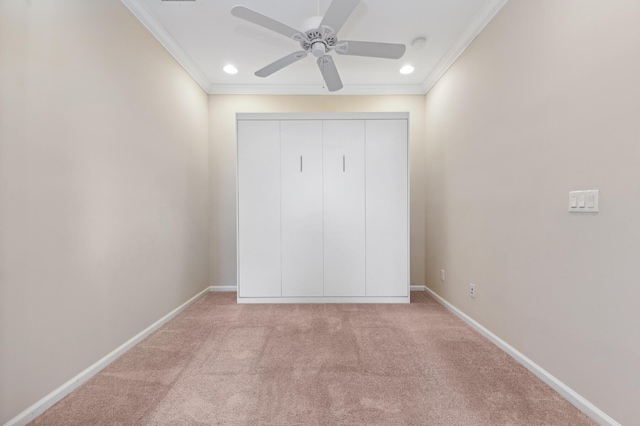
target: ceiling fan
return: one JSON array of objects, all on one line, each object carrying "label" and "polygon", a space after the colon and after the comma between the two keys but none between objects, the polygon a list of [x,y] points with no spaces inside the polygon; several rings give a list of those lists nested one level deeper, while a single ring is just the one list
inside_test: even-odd
[{"label": "ceiling fan", "polygon": [[338,54],[343,55],[396,59],[402,57],[406,49],[405,45],[399,44],[343,40],[339,40],[337,34],[358,4],[360,0],[333,0],[324,17],[313,17],[306,20],[303,25],[303,31],[299,31],[287,25],[254,11],[243,6],[235,6],[231,11],[232,15],[281,34],[299,43],[303,50],[292,53],[274,62],[255,72],[257,77],[266,77],[306,57],[309,53],[318,58],[317,63],[329,91],[333,92],[341,89],[343,85],[333,59],[327,52],[334,51]]}]

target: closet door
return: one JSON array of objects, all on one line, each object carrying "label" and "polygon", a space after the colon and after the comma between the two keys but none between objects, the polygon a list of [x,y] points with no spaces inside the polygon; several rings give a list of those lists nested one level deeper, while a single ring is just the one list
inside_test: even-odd
[{"label": "closet door", "polygon": [[365,125],[363,120],[328,120],[323,122],[324,218],[324,296],[365,296],[365,191],[364,136]]},{"label": "closet door", "polygon": [[366,127],[366,266],[366,296],[407,296],[409,267],[408,254],[408,147],[407,120],[366,120]]},{"label": "closet door", "polygon": [[282,230],[282,297],[304,297],[323,296],[323,258],[322,177],[322,122],[318,120],[283,120],[281,124],[281,154],[282,204],[281,208]]},{"label": "closet door", "polygon": [[238,297],[281,297],[280,220],[280,126],[279,121],[238,121],[238,145],[237,149],[238,163]]}]

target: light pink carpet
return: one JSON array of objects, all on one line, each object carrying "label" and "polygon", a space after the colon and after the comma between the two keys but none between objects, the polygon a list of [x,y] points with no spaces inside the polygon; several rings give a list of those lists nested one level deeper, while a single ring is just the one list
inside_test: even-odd
[{"label": "light pink carpet", "polygon": [[590,420],[515,361],[447,311],[425,293],[413,292],[411,305],[236,305],[235,293],[211,293],[204,297],[35,420],[32,424],[53,425],[163,425],[464,425],[593,425]]}]

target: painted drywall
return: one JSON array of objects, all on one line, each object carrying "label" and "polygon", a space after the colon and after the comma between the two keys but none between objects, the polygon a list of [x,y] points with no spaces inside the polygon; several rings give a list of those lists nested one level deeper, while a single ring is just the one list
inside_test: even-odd
[{"label": "painted drywall", "polygon": [[211,183],[210,276],[212,286],[236,286],[236,131],[235,114],[241,112],[263,113],[290,112],[385,112],[408,111],[410,115],[410,190],[411,202],[410,206],[411,228],[410,242],[411,258],[411,284],[424,285],[424,260],[425,256],[424,229],[425,206],[424,151],[424,95],[390,96],[276,96],[254,95],[209,95]]},{"label": "painted drywall", "polygon": [[[640,336],[636,326],[640,324],[638,262],[640,258],[640,80],[640,2],[633,0],[545,0],[539,1],[511,0],[426,96],[426,201],[427,283],[433,290],[499,336],[623,425],[638,423],[637,397],[640,393]],[[600,189],[600,210],[599,214],[568,214],[568,192],[585,189]],[[476,284],[476,300],[469,298],[469,283]],[[439,281],[440,268],[446,270],[446,283]]]},{"label": "painted drywall", "polygon": [[33,1],[1,0],[0,5],[0,425],[9,420],[206,287],[208,283],[208,154],[207,95],[120,2],[75,0]]}]

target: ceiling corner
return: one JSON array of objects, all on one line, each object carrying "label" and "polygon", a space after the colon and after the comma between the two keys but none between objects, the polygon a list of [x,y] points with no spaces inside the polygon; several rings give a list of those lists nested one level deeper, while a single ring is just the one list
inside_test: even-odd
[{"label": "ceiling corner", "polygon": [[183,49],[160,23],[155,19],[153,15],[144,3],[140,0],[120,0],[129,10],[143,25],[163,46],[173,57],[201,87],[206,93],[211,94],[213,85],[205,75],[196,65],[192,59],[187,55]]},{"label": "ceiling corner", "polygon": [[457,40],[445,54],[431,72],[422,83],[422,93],[426,94],[455,62],[458,58],[486,26],[498,13],[506,4],[510,0],[491,0],[479,11],[466,29]]}]

